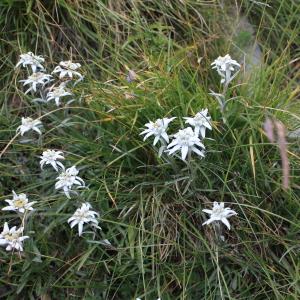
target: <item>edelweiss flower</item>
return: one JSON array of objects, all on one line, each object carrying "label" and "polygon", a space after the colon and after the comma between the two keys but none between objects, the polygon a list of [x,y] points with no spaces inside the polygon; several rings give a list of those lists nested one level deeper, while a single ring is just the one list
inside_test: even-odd
[{"label": "edelweiss flower", "polygon": [[21,125],[17,128],[16,133],[20,132],[22,137],[24,133],[30,130],[34,130],[35,131],[39,134],[41,134],[41,132],[39,128],[42,124],[43,123],[39,120],[34,120],[31,118],[30,117],[26,118],[22,117],[22,121]]},{"label": "edelweiss flower", "polygon": [[79,187],[84,187],[85,185],[84,181],[78,176],[77,176],[79,172],[75,166],[72,166],[72,167],[65,170],[56,178],[58,180],[55,185],[55,189],[63,189],[64,192],[67,197],[70,198],[70,192],[73,185],[77,185]]},{"label": "edelweiss flower", "polygon": [[43,169],[44,164],[48,165],[49,163],[57,172],[58,170],[58,166],[64,169],[64,165],[59,161],[56,160],[60,159],[64,159],[63,152],[61,151],[49,150],[45,150],[47,151],[43,151],[42,156],[40,156],[41,160],[40,161],[41,168]]},{"label": "edelweiss flower", "polygon": [[33,202],[28,202],[28,198],[27,198],[26,194],[22,193],[18,195],[18,194],[15,193],[15,191],[11,191],[13,192],[13,198],[12,200],[8,199],[4,200],[10,205],[3,208],[2,209],[2,210],[7,211],[17,211],[21,213],[23,213],[26,211],[32,211],[33,209],[32,205],[36,203],[35,201]]},{"label": "edelweiss flower", "polygon": [[38,73],[34,73],[27,78],[29,79],[21,80],[20,81],[20,82],[24,82],[23,85],[24,86],[29,84],[32,86],[24,93],[26,94],[32,90],[35,92],[37,91],[37,86],[39,85],[43,86],[49,82],[51,81],[51,75],[40,72],[36,72]]},{"label": "edelweiss flower", "polygon": [[202,150],[200,150],[196,147],[200,147],[204,149],[205,149],[204,145],[203,145],[198,137],[194,132],[190,126],[186,128],[178,131],[178,133],[174,135],[174,140],[169,144],[167,148],[173,148],[169,150],[168,151],[169,156],[170,155],[179,150],[181,150],[181,157],[184,161],[188,153],[194,152],[200,156],[204,157],[205,156]]},{"label": "edelweiss flower", "polygon": [[18,229],[16,229],[16,225],[10,229],[9,228],[7,222],[5,222],[4,225],[3,230],[0,234],[0,245],[2,246],[6,246],[6,251],[10,251],[14,249],[19,251],[23,251],[23,242],[24,240],[29,238],[29,236],[22,236],[23,232],[23,226]]},{"label": "edelweiss flower", "polygon": [[[241,66],[238,62],[232,59],[231,58],[228,54],[223,57],[219,56],[211,65],[213,66],[212,68],[217,70],[218,74],[222,77],[221,82],[221,83],[225,83],[226,85],[235,77]],[[236,72],[233,74],[232,76],[232,72]]]},{"label": "edelweiss flower", "polygon": [[230,231],[230,225],[228,220],[226,219],[234,215],[237,215],[237,213],[229,208],[224,208],[224,203],[222,202],[221,201],[219,205],[218,202],[215,202],[214,201],[212,210],[206,209],[201,210],[206,213],[210,214],[210,218],[205,222],[201,225],[209,224],[215,221],[220,221],[227,226],[227,227]]},{"label": "edelweiss flower", "polygon": [[52,73],[60,73],[59,76],[60,80],[61,79],[65,77],[73,78],[73,75],[75,75],[79,77],[81,80],[83,77],[79,72],[75,71],[82,66],[81,65],[80,63],[74,63],[71,61],[62,61],[58,64],[60,65],[56,67],[55,68]]},{"label": "edelweiss flower", "polygon": [[66,87],[62,84],[58,87],[54,87],[49,93],[48,91],[47,98],[47,102],[54,99],[55,102],[58,107],[60,104],[60,98],[65,96],[72,95],[72,93],[71,93],[64,88]]},{"label": "edelweiss flower", "polygon": [[211,117],[209,116],[207,116],[208,110],[209,109],[203,109],[195,115],[195,117],[187,117],[183,118],[187,120],[184,122],[194,127],[196,136],[199,136],[199,133],[201,133],[201,137],[204,138],[205,138],[205,132],[207,127],[210,131],[212,128],[210,121]]},{"label": "edelweiss flower", "polygon": [[78,230],[79,236],[81,236],[83,229],[83,225],[86,223],[94,223],[91,225],[98,225],[98,220],[97,222],[96,215],[98,218],[99,214],[97,212],[90,210],[91,206],[89,203],[83,203],[81,207],[76,210],[72,217],[68,219],[68,223],[70,223],[70,227],[72,228],[76,225],[78,224]]},{"label": "edelweiss flower", "polygon": [[168,143],[169,143],[169,137],[166,131],[168,127],[169,123],[175,119],[175,117],[171,117],[173,118],[168,118],[158,119],[154,122],[150,121],[150,122],[145,124],[145,125],[148,129],[145,130],[139,135],[146,134],[144,137],[144,141],[149,137],[153,135],[155,136],[153,144],[154,146],[159,141],[163,142],[164,141]]},{"label": "edelweiss flower", "polygon": [[21,54],[20,57],[19,61],[16,66],[15,68],[16,68],[21,65],[24,67],[27,65],[30,65],[34,73],[39,69],[44,72],[44,68],[41,63],[45,62],[44,61],[44,58],[41,56],[37,56],[32,53],[33,52],[29,52],[25,54]]}]

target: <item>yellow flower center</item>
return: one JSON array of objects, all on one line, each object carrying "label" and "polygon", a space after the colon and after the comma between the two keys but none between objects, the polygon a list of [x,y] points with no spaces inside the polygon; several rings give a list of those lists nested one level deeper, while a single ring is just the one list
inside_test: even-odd
[{"label": "yellow flower center", "polygon": [[62,91],[62,89],[60,88],[57,88],[53,89],[53,95],[56,97],[61,95]]},{"label": "yellow flower center", "polygon": [[40,72],[36,72],[38,73],[34,73],[29,77],[33,80],[36,81],[43,78],[44,76],[44,74]]},{"label": "yellow flower center", "polygon": [[27,202],[21,199],[19,199],[15,201],[14,202],[15,207],[21,208],[25,206],[26,203]]},{"label": "yellow flower center", "polygon": [[9,233],[9,234],[4,235],[4,238],[9,241],[13,241],[18,238],[18,234],[14,233],[14,234]]}]

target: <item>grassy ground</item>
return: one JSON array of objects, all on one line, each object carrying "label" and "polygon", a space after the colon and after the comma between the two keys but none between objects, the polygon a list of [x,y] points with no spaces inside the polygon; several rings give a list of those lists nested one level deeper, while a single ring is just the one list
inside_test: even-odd
[{"label": "grassy ground", "polygon": [[[280,120],[290,132],[300,127],[299,87],[299,26],[300,4],[295,0],[259,2],[255,1],[184,1],[11,1],[0,3],[1,44],[1,96],[0,137],[2,150],[10,143],[0,160],[0,201],[9,198],[12,190],[26,193],[31,201],[37,201],[37,209],[28,222],[26,232],[31,238],[24,243],[26,251],[20,256],[0,249],[0,296],[4,299],[152,299],[299,299],[300,295],[299,253],[300,213],[299,190],[299,139],[288,139],[288,155],[290,166],[290,188],[283,190],[280,150],[266,138],[262,128],[266,117]],[[85,80],[74,88],[76,101],[67,106],[33,104],[31,96],[26,96],[19,80],[26,76],[26,70],[14,70],[19,54],[32,51],[45,56],[49,70],[61,60],[72,58],[83,65]],[[150,141],[143,142],[140,132],[147,121],[163,117],[177,116],[170,128],[171,133],[183,125],[182,117],[189,116],[207,107],[212,117],[213,129],[206,140],[207,156],[202,160],[195,157],[187,164],[177,159],[159,158]],[[259,43],[263,53],[263,65],[247,75],[242,71],[229,88],[228,95],[235,98],[227,107],[225,125],[217,102],[208,92],[221,90],[219,76],[209,66],[215,58],[228,52],[234,57],[240,55],[242,46],[251,36],[247,31],[233,36],[229,26],[235,19],[235,6],[252,22],[255,32],[253,39]],[[76,164],[89,188],[70,200],[53,189],[55,174],[51,171],[41,172],[38,157],[48,147],[63,150],[70,165]],[[79,238],[66,221],[82,201],[89,201],[101,215],[101,228],[94,241],[89,233]],[[217,241],[212,227],[200,225],[207,219],[201,209],[210,207],[213,201],[222,201],[239,213],[231,219],[232,229],[223,231],[225,242]],[[37,140],[36,135],[13,139],[22,116],[42,117],[44,127],[43,136]],[[1,223],[20,224],[14,213],[1,212]],[[125,80],[129,68],[135,71],[139,78],[130,84]],[[104,247],[99,241],[107,238],[113,245]]]}]

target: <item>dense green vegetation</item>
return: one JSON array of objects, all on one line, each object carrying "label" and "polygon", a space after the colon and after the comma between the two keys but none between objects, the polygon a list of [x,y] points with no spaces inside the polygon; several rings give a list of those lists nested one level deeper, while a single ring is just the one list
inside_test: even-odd
[{"label": "dense green vegetation", "polygon": [[[21,255],[0,249],[0,299],[152,299],[289,299],[300,299],[299,249],[300,217],[299,138],[289,138],[287,147],[290,167],[289,189],[282,188],[282,171],[279,147],[267,139],[263,130],[266,117],[283,122],[288,133],[300,127],[299,83],[300,3],[296,0],[249,1],[201,1],[196,0],[174,1],[136,1],[84,0],[30,1],[4,0],[0,5],[1,44],[0,103],[1,107],[0,124],[1,156],[0,198],[2,206],[13,190],[27,194],[31,201],[36,201],[36,210],[28,220],[26,234],[31,237],[24,242],[24,251]],[[85,79],[74,87],[75,102],[57,107],[52,103],[35,103],[31,95],[24,95],[25,88],[18,81],[27,77],[26,69],[14,69],[20,54],[30,51],[44,56],[48,73],[62,60],[71,59],[81,63]],[[213,130],[207,133],[205,159],[195,156],[187,163],[175,157],[159,156],[150,138],[144,142],[140,133],[146,122],[164,117],[177,117],[170,126],[170,134],[185,126],[183,117],[193,115],[203,108],[208,108],[213,122]],[[246,47],[257,41],[263,54],[261,65],[246,71],[244,66],[229,88],[226,96],[234,98],[227,105],[224,124],[217,100],[209,92],[221,92],[220,78],[210,65],[216,57],[230,53],[233,58],[240,59]],[[88,187],[70,199],[54,190],[56,173],[50,169],[40,172],[39,157],[45,149],[62,149],[70,166],[76,164]],[[99,211],[102,231],[98,230],[94,239],[91,232],[79,237],[66,221],[83,201],[90,202],[94,210]],[[223,201],[239,214],[231,219],[232,230],[221,227],[224,241],[217,238],[212,226],[201,226],[207,217],[201,210],[211,207],[213,201]],[[42,137],[32,134],[14,137],[23,116],[40,117],[44,125]],[[233,33],[237,10],[251,22],[253,31],[246,29]],[[14,213],[0,211],[1,224],[19,225],[19,220]],[[129,70],[136,71],[137,79],[131,82],[125,80]],[[102,245],[103,238],[109,240],[112,245]]]}]

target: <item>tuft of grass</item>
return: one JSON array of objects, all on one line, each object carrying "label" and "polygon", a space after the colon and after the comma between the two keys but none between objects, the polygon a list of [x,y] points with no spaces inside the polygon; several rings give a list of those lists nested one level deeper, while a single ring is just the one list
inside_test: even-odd
[{"label": "tuft of grass", "polygon": [[[1,250],[0,296],[7,299],[136,299],[236,299],[296,299],[300,298],[299,273],[299,177],[299,139],[288,139],[288,156],[290,164],[290,189],[282,189],[282,171],[278,147],[267,140],[261,128],[267,116],[282,121],[289,132],[299,127],[299,94],[297,83],[299,72],[294,66],[298,59],[299,38],[297,31],[299,4],[293,0],[265,2],[272,7],[251,1],[238,1],[238,9],[249,18],[257,30],[255,37],[263,50],[265,63],[245,77],[242,71],[229,88],[228,96],[235,98],[227,105],[225,125],[217,102],[208,92],[221,90],[218,75],[209,67],[213,59],[236,46],[224,31],[223,19],[231,20],[232,4],[213,1],[38,1],[4,1],[0,6],[1,42],[1,94],[0,139],[2,148],[11,143],[1,158],[0,199],[3,204],[12,190],[26,193],[31,201],[37,201],[37,210],[29,220],[26,231],[31,238],[25,242],[25,252],[20,256]],[[73,88],[77,101],[58,109],[52,105],[34,104],[29,96],[25,96],[19,82],[27,72],[13,69],[20,52],[34,51],[45,56],[50,68],[60,61],[70,57],[84,65],[86,80]],[[205,142],[208,154],[204,160],[194,158],[187,164],[173,158],[158,158],[156,149],[139,135],[145,122],[166,116],[176,116],[169,129],[171,134],[184,125],[182,117],[192,115],[207,106],[212,117],[213,129]],[[40,172],[39,155],[47,148],[62,149],[70,165],[76,164],[81,167],[80,175],[90,187],[70,200],[54,191],[55,173],[49,170]],[[87,233],[82,239],[65,222],[82,201],[88,201],[101,215],[101,228],[95,239]],[[212,227],[201,225],[205,219],[202,209],[210,207],[213,201],[222,201],[238,212],[238,217],[231,219],[232,231],[222,231],[225,242],[217,241]],[[42,137],[30,136],[13,139],[21,116],[41,117],[45,128]],[[16,215],[1,213],[1,222],[9,221],[10,225],[18,225]],[[138,74],[138,80],[128,84],[125,78],[129,68]],[[101,245],[102,239],[109,239],[111,246]],[[240,38],[242,43],[248,36],[242,34]]]}]

